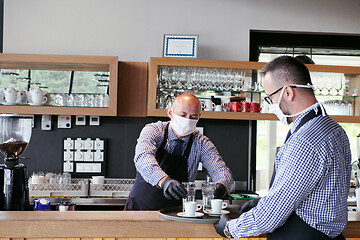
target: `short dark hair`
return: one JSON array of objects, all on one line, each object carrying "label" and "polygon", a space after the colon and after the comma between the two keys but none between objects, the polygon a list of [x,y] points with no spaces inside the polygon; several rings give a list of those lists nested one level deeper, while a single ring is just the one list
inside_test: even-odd
[{"label": "short dark hair", "polygon": [[270,71],[274,79],[278,85],[282,85],[282,83],[289,84],[296,84],[303,85],[312,84],[309,71],[305,65],[299,61],[292,57],[288,56],[281,56],[277,58],[266,64],[262,70],[262,73],[266,74]]},{"label": "short dark hair", "polygon": [[315,64],[315,62],[309,57],[305,55],[299,55],[294,58],[304,64]]}]

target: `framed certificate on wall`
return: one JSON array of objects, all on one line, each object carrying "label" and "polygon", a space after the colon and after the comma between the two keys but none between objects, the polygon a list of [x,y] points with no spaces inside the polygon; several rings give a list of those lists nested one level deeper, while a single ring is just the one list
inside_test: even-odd
[{"label": "framed certificate on wall", "polygon": [[163,52],[163,57],[184,58],[197,58],[198,48],[198,40],[199,36],[197,35],[181,35],[166,34],[164,35]]}]

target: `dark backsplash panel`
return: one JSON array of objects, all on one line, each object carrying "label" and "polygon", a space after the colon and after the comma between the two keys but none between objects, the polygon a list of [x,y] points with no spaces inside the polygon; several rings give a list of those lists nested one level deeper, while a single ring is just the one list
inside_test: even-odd
[{"label": "dark backsplash panel", "polygon": [[[68,137],[73,138],[100,138],[107,139],[106,159],[107,163],[106,177],[115,178],[134,178],[136,172],[133,161],[136,141],[142,128],[145,124],[161,120],[168,120],[168,118],[157,118],[149,117],[145,118],[125,117],[100,117],[100,126],[75,126],[75,116],[72,117],[72,129],[57,129],[57,116],[52,116],[53,120],[52,131],[45,131],[41,130],[41,116],[35,116],[35,125],[30,143],[23,156],[31,159],[20,160],[28,167],[29,176],[33,172],[53,172],[60,173],[62,170],[62,165],[63,139]],[[201,119],[198,124],[199,127],[204,127],[204,133],[215,145],[233,174],[235,180],[240,181],[247,181],[248,156],[249,142],[249,121],[231,120],[219,120]],[[198,179],[204,179],[205,174],[200,173]],[[89,120],[87,116],[87,125]]]}]

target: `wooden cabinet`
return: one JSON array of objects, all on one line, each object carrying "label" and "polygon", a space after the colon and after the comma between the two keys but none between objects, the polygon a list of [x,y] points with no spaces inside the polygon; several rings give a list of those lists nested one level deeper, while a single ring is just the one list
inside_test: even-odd
[{"label": "wooden cabinet", "polygon": [[147,92],[148,74],[148,62],[121,62],[120,60],[119,65],[119,72],[118,95],[118,116],[135,117],[146,117]]},{"label": "wooden cabinet", "polygon": [[[0,113],[42,114],[59,115],[84,115],[113,116],[117,116],[118,72],[118,57],[104,56],[89,56],[55,55],[19,54],[8,54],[2,53],[0,56],[0,66],[1,70],[0,81],[0,87],[5,89],[13,87],[17,90],[27,93],[28,102],[9,104],[0,99]],[[29,92],[37,86],[46,92],[46,101],[40,106],[33,106],[36,104],[31,104],[31,97]]]},{"label": "wooden cabinet", "polygon": [[[192,59],[151,58],[149,68],[148,105],[147,116],[167,116],[166,109],[175,97],[175,96],[184,92],[189,92],[194,94],[201,100],[213,97],[228,101],[244,101],[259,102],[263,110],[260,112],[202,111],[202,118],[229,119],[254,120],[278,120],[275,115],[266,112],[267,106],[262,99],[265,95],[262,83],[262,77],[260,71],[266,63],[235,61],[205,60]],[[319,101],[324,103],[326,109],[337,115],[332,115],[333,119],[339,122],[360,122],[360,101],[358,91],[360,88],[360,67],[331,66],[319,65],[307,65],[312,77],[315,88],[315,92]]]}]

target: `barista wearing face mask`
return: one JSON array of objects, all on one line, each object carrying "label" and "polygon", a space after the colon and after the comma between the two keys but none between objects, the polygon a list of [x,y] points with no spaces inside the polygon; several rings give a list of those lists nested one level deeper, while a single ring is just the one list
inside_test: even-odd
[{"label": "barista wearing face mask", "polygon": [[265,99],[270,105],[270,109],[279,119],[283,123],[292,125],[284,144],[276,154],[275,167],[268,194],[258,201],[248,201],[240,210],[240,217],[232,220],[223,215],[215,227],[218,233],[223,236],[236,238],[260,235],[266,233],[268,239],[293,239],[297,240],[344,239],[342,232],[347,223],[347,201],[351,169],[351,157],[349,141],[345,132],[341,127],[327,115],[325,110],[315,98],[309,72],[305,65],[290,56],[282,56],[268,63],[263,69],[264,77]]},{"label": "barista wearing face mask", "polygon": [[172,107],[168,109],[167,113],[171,121],[165,122],[160,121],[146,125],[141,132],[136,147],[134,160],[137,173],[134,184],[124,210],[158,210],[162,208],[173,206],[177,206],[182,204],[182,198],[186,197],[186,191],[181,183],[195,180],[199,163],[201,162],[208,172],[214,182],[216,182],[215,198],[224,198],[231,189],[233,180],[230,170],[226,166],[213,143],[205,136],[195,129],[200,116],[201,106],[199,101],[194,95],[188,94],[180,94],[174,101]]}]

